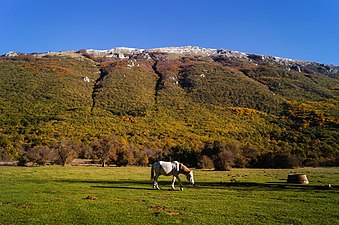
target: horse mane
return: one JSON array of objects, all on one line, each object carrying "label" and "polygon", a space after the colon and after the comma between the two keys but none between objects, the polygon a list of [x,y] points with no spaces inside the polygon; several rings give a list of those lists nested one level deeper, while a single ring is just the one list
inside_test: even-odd
[{"label": "horse mane", "polygon": [[180,171],[182,171],[182,173],[187,174],[189,174],[191,172],[184,164],[180,163]]}]

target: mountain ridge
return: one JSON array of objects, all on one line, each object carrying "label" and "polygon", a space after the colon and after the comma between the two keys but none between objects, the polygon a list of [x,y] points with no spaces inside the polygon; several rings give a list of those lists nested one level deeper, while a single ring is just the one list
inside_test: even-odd
[{"label": "mountain ridge", "polygon": [[308,61],[297,59],[293,59],[274,56],[270,56],[259,54],[247,53],[224,49],[219,49],[205,48],[197,46],[181,46],[179,47],[165,47],[145,49],[140,48],[120,47],[104,50],[87,49],[55,52],[39,53],[32,53],[28,54],[17,52],[9,52],[3,55],[5,57],[14,57],[20,55],[32,55],[37,57],[54,56],[65,56],[77,58],[80,52],[85,52],[94,56],[95,57],[102,57],[122,59],[132,59],[142,54],[145,59],[150,59],[149,54],[160,53],[171,54],[205,56],[217,58],[222,57],[235,60],[244,60],[256,66],[258,62],[275,63],[284,66],[287,71],[292,70],[302,71],[308,73],[320,72],[327,74],[331,74],[337,78],[339,77],[339,66],[335,65]]},{"label": "mountain ridge", "polygon": [[[89,49],[84,49],[87,53],[91,53],[99,55],[102,54],[106,54],[106,57],[113,57],[112,55],[115,53],[127,54],[132,55],[144,53],[149,53],[156,52],[161,53],[184,54],[195,54],[216,55],[226,55],[231,57],[244,58],[248,58],[249,56],[256,57],[260,57],[264,59],[276,60],[276,62],[281,62],[286,63],[290,62],[307,63],[314,63],[338,67],[338,65],[330,64],[326,63],[316,62],[299,59],[294,59],[283,57],[273,56],[261,54],[241,52],[241,51],[230,50],[222,48],[218,49],[211,48],[207,48],[196,46],[179,46],[175,47],[164,47],[144,49],[144,48],[119,47],[103,50]],[[36,55],[49,55],[67,53],[75,53],[80,50],[71,50],[69,51],[46,52],[40,53],[27,53],[15,52],[11,51],[4,54],[2,56],[10,57],[14,57],[22,54],[27,55],[31,54]]]},{"label": "mountain ridge", "polygon": [[75,51],[25,54],[13,53],[0,57],[0,141],[1,155],[6,154],[17,158],[21,149],[27,150],[42,145],[50,146],[65,138],[75,141],[89,148],[93,141],[111,135],[116,135],[137,152],[159,151],[164,152],[177,146],[184,146],[200,153],[207,143],[218,141],[256,149],[255,157],[261,157],[272,152],[276,154],[286,154],[302,158],[304,166],[310,160],[317,163],[334,162],[338,154],[338,115],[339,88],[338,67],[324,64],[237,52],[226,50],[208,49],[194,46],[158,48],[149,50],[123,47],[106,50],[90,50],[83,49]]}]

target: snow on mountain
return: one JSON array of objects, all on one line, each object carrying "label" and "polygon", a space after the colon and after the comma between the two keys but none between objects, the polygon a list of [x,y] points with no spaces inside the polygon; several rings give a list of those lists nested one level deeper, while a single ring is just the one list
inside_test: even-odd
[{"label": "snow on mountain", "polygon": [[[144,54],[145,58],[150,58],[149,55],[151,53],[158,53],[177,54],[192,55],[213,56],[217,56],[217,55],[235,59],[254,61],[258,60],[265,61],[272,61],[276,62],[280,64],[287,65],[298,63],[305,64],[306,62],[299,60],[295,60],[284,58],[277,57],[246,53],[235,51],[223,49],[217,49],[205,48],[197,46],[184,46],[180,47],[167,47],[159,48],[143,49],[139,48],[119,47],[114,48],[105,50],[87,49],[85,53],[91,54],[98,57],[112,57],[120,59],[127,59],[135,55]],[[55,55],[72,54],[77,52],[75,51],[65,51],[63,52],[34,53],[34,55],[38,56],[47,55]],[[3,56],[10,57],[14,57],[19,55],[22,53],[14,52],[8,52]]]},{"label": "snow on mountain", "polygon": [[22,53],[17,52],[13,52],[11,51],[9,52],[8,52],[3,56],[8,57],[15,57],[20,55]]},{"label": "snow on mountain", "polygon": [[146,51],[151,52],[159,52],[164,53],[181,54],[199,54],[208,55],[213,55],[217,53],[217,50],[215,49],[204,48],[196,46],[184,46],[182,47],[171,47],[157,48],[149,49]]},{"label": "snow on mountain", "polygon": [[[288,69],[292,68],[296,68],[295,70],[301,71],[297,67],[309,65],[316,65],[328,67],[324,69],[332,73],[334,71],[336,74],[339,68],[336,66],[304,61],[300,60],[296,60],[285,58],[255,54],[246,53],[242,52],[223,49],[219,49],[205,48],[197,46],[182,46],[180,47],[167,47],[146,49],[125,47],[118,47],[110,49],[104,50],[88,49],[84,51],[89,54],[93,55],[95,57],[104,57],[122,59],[129,59],[137,55],[142,55],[143,58],[147,59],[151,59],[152,54],[160,53],[190,55],[195,55],[211,57],[224,57],[236,60],[244,60],[255,63],[262,62],[270,62],[279,64],[284,66]],[[31,54],[40,57],[46,55],[53,55],[68,56],[77,58],[79,51],[65,51],[63,52],[59,52],[37,53]],[[23,53],[13,52],[9,52],[3,56],[10,57],[15,57]]]},{"label": "snow on mountain", "polygon": [[108,51],[108,52],[115,53],[130,54],[139,54],[143,52],[145,50],[143,49],[136,48],[122,47],[116,47],[118,48],[113,48]]},{"label": "snow on mountain", "polygon": [[99,50],[89,49],[85,51],[89,54],[92,54],[97,56],[101,56],[112,57],[122,59],[127,59],[130,57],[127,55],[135,55],[140,54],[145,51],[144,50],[144,49],[133,48],[123,47],[116,47],[118,48],[114,48],[107,50]]},{"label": "snow on mountain", "polygon": [[230,58],[243,60],[254,61],[260,60],[261,61],[272,61],[286,66],[297,63],[301,64],[305,64],[306,62],[299,60],[293,60],[291,59],[278,57],[261,55],[257,54],[251,54],[242,52],[223,49],[218,49],[204,48],[197,46],[184,46],[180,47],[166,47],[160,48],[142,49],[136,48],[120,47],[114,48],[107,50],[99,50],[89,49],[85,51],[90,54],[105,56],[108,57],[113,57],[121,59],[125,59],[131,56],[140,54],[159,53],[176,54],[193,55],[216,56],[218,55]]},{"label": "snow on mountain", "polygon": [[107,54],[108,52],[108,50],[98,50],[92,49],[88,49],[85,51],[89,54],[99,55],[102,54]]}]

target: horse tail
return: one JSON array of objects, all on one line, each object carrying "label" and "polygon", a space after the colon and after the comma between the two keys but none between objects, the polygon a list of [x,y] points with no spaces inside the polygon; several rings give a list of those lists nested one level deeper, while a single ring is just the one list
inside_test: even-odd
[{"label": "horse tail", "polygon": [[155,179],[154,178],[154,164],[152,164],[151,169],[151,180]]}]

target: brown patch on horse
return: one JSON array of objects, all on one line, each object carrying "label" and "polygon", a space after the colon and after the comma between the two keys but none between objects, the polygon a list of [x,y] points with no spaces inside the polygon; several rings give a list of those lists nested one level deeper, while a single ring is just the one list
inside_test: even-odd
[{"label": "brown patch on horse", "polygon": [[186,175],[190,173],[191,172],[184,164],[180,163],[180,172]]}]

